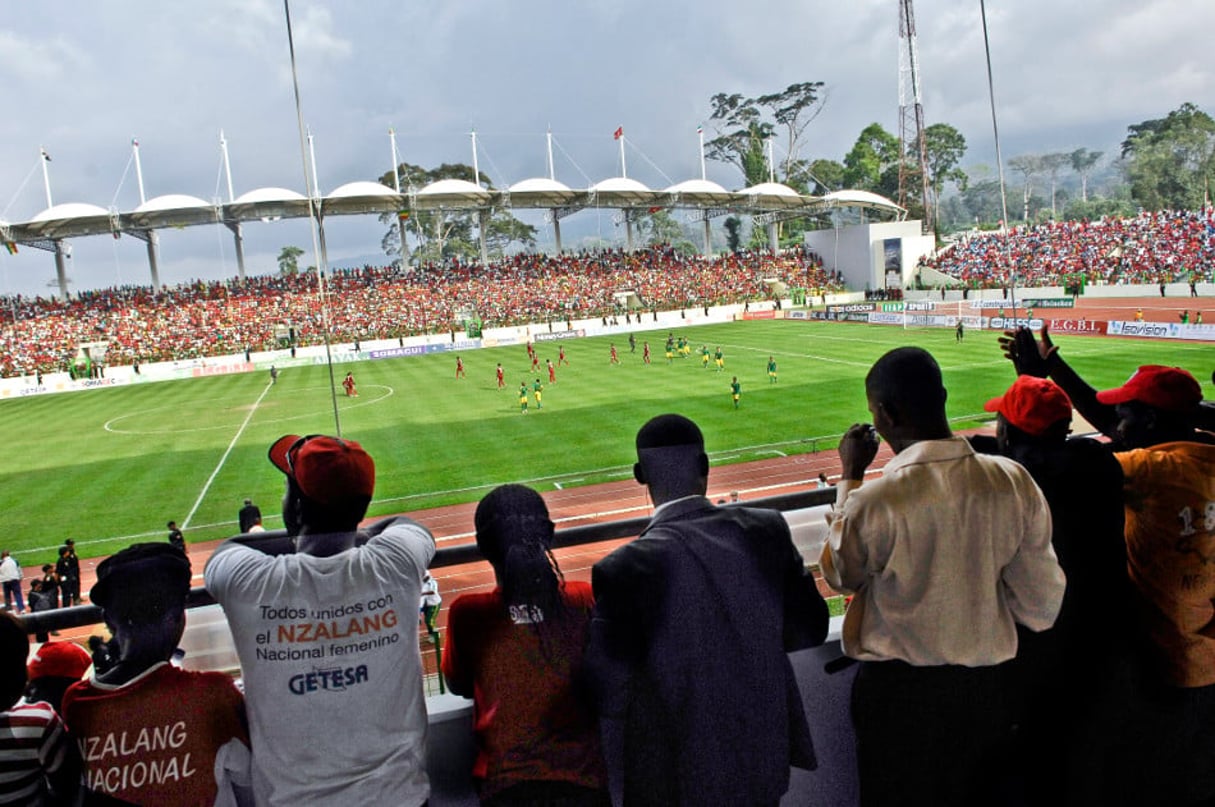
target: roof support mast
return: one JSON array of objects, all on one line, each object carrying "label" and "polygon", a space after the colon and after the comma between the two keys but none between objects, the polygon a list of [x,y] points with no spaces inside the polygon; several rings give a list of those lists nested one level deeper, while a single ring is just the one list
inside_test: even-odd
[{"label": "roof support mast", "polygon": [[[555,168],[553,156],[551,124],[546,132],[547,156],[547,162],[549,179],[555,182]],[[560,217],[556,209],[551,209],[551,215],[554,232],[556,252],[559,256],[562,252],[562,244],[560,228]]]},{"label": "roof support mast", "polygon": [[916,33],[912,0],[898,0],[899,6],[899,178],[897,203],[906,208],[908,194],[914,190],[908,187],[914,181],[914,172],[909,168],[906,158],[913,148],[918,163],[923,207],[923,227],[926,234],[934,231],[931,191],[924,135],[924,118],[921,96]]},{"label": "roof support mast", "polygon": [[[57,238],[53,240],[57,279],[60,298],[66,301],[68,297],[68,283],[66,273],[66,258],[71,256],[63,239]],[[53,203],[49,179],[49,171],[48,164],[51,159],[45,147],[40,147],[40,158],[44,182],[44,186],[48,210],[53,208]]]},{"label": "roof support mast", "polygon": [[[402,218],[401,211],[397,212],[397,223],[400,242],[400,256],[401,266],[403,270],[407,269],[411,259],[410,251],[407,240],[407,218]],[[391,154],[392,173],[395,190],[399,195],[401,191],[399,171],[399,160],[396,141],[395,129],[390,127],[389,131]]]},{"label": "roof support mast", "polygon": [[[224,224],[233,232],[239,279],[243,282],[246,277],[243,248],[243,234],[240,220],[224,221]],[[221,152],[221,156],[226,178],[229,201],[229,204],[235,200],[227,144],[223,130],[221,130],[219,139]]]},{"label": "roof support mast", "polygon": [[[162,287],[159,279],[158,264],[158,246],[159,242],[156,230],[148,230],[148,237],[146,243],[151,280],[153,290],[159,292]],[[132,142],[133,155],[141,207],[146,201],[145,191],[143,180],[138,139],[133,137]]]}]

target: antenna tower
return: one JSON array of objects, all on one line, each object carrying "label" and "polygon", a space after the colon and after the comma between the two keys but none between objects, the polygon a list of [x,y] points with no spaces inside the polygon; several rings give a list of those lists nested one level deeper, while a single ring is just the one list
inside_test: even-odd
[{"label": "antenna tower", "polygon": [[933,231],[931,194],[924,137],[924,120],[921,96],[916,33],[912,0],[899,0],[899,146],[900,153],[897,203],[906,207],[908,195],[916,190],[913,186],[918,179],[905,158],[913,154],[918,155],[920,188],[924,210],[923,217],[923,226],[926,233]]}]

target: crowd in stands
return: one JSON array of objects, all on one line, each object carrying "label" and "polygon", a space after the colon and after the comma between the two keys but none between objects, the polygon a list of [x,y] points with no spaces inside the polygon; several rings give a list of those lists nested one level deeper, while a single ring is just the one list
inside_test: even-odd
[{"label": "crowd in stands", "polygon": [[709,258],[683,254],[668,248],[651,248],[628,253],[618,250],[556,254],[520,254],[486,265],[455,260],[402,269],[394,266],[334,269],[326,280],[327,309],[323,314],[315,276],[307,273],[192,283],[156,291],[144,286],[125,286],[77,293],[69,299],[14,297],[0,299],[0,377],[63,370],[83,343],[107,341],[106,364],[127,365],[274,349],[282,346],[275,328],[294,327],[298,346],[320,343],[326,316],[330,338],[338,342],[398,337],[463,328],[462,315],[478,316],[486,327],[623,314],[616,292],[632,291],[647,310],[705,306],[767,299],[772,295],[764,281],[776,280],[817,293],[841,288],[814,257],[795,252],[777,256],[749,252]]},{"label": "crowd in stands", "polygon": [[[841,476],[819,565],[828,584],[850,596],[841,631],[844,656],[827,667],[857,667],[849,701],[861,805],[1215,804],[1215,575],[1215,436],[1198,381],[1182,367],[1143,366],[1119,387],[1097,392],[1069,366],[1049,337],[1023,328],[1001,340],[1016,380],[984,406],[998,417],[995,437],[952,433],[940,365],[921,347],[899,347],[877,359],[863,385],[874,424],[854,424],[840,443]],[[287,535],[241,534],[217,547],[204,568],[204,584],[224,609],[240,662],[242,690],[225,673],[181,671],[170,661],[181,638],[192,571],[186,555],[168,543],[135,544],[100,563],[91,595],[113,636],[88,678],[79,655],[55,641],[38,648],[27,676],[67,679],[26,688],[27,630],[9,613],[0,619],[0,802],[67,803],[84,787],[88,803],[223,804],[433,804],[426,766],[427,719],[415,622],[436,541],[426,526],[399,515],[359,527],[375,491],[376,464],[357,442],[323,435],[284,435],[267,452],[286,483],[282,514]],[[637,433],[634,476],[656,508],[645,529],[595,564],[590,585],[566,581],[552,552],[555,530],[542,496],[523,485],[502,485],[483,498],[473,519],[477,546],[495,573],[495,591],[460,595],[451,606],[443,671],[453,691],[472,697],[478,755],[469,773],[485,806],[608,807],[615,781],[627,805],[777,805],[790,787],[792,769],[820,766],[810,728],[823,714],[807,714],[790,654],[825,642],[828,608],[780,513],[706,499],[710,466],[701,429],[683,415],[652,417]],[[1074,410],[1110,439],[1069,437]],[[895,452],[881,476],[868,475],[881,437]]]},{"label": "crowd in stands", "polygon": [[1007,233],[991,232],[968,236],[921,263],[974,288],[999,288],[1010,283],[1010,270],[1015,270],[1018,286],[1067,286],[1081,276],[1085,283],[1126,284],[1158,284],[1211,279],[1215,266],[1215,210],[1208,208],[1198,211],[1171,211],[1143,212],[1132,218],[1107,217],[1096,221],[1053,221],[1037,225],[1012,227]]}]

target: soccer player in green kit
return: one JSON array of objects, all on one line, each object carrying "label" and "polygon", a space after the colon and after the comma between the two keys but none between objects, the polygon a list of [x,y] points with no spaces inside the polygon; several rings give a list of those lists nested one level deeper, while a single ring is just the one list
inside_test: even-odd
[{"label": "soccer player in green kit", "polygon": [[770,383],[777,383],[777,364],[773,356],[770,355],[767,366],[767,372],[770,379]]},{"label": "soccer player in green kit", "polygon": [[733,401],[734,408],[737,409],[739,408],[741,389],[741,385],[736,376],[734,376],[730,385]]}]

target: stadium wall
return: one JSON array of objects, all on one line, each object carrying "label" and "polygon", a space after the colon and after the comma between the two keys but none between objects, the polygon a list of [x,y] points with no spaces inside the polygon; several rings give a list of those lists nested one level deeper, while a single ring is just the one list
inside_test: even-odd
[{"label": "stadium wall", "polygon": [[859,289],[885,289],[888,285],[886,277],[888,269],[898,273],[902,289],[909,287],[914,279],[917,266],[921,258],[935,252],[935,240],[933,235],[923,235],[921,221],[905,221],[870,223],[809,232],[805,236],[805,247],[821,257],[827,271],[839,271],[849,287]]}]

